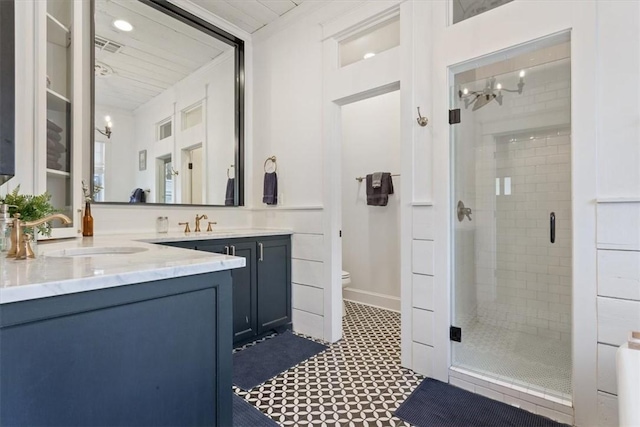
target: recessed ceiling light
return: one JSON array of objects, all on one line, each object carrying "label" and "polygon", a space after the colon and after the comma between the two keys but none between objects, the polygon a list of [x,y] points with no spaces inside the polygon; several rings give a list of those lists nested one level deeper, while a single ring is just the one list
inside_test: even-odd
[{"label": "recessed ceiling light", "polygon": [[113,22],[113,26],[118,29],[122,31],[128,32],[133,30],[133,26],[128,22],[124,20],[118,19]]},{"label": "recessed ceiling light", "polygon": [[376,54],[372,52],[368,52],[370,53],[366,53],[363,57],[365,59],[369,59],[375,56]]}]

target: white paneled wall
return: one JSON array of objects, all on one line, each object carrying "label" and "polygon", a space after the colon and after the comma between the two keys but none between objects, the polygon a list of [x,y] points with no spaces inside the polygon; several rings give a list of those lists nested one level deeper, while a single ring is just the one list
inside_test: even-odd
[{"label": "white paneled wall", "polygon": [[597,231],[598,299],[597,303],[598,323],[598,395],[599,425],[608,426],[617,425],[617,400],[616,353],[618,346],[627,341],[630,330],[640,330],[640,234],[638,226],[640,222],[640,202],[611,203],[605,202],[597,205],[598,223]]},{"label": "white paneled wall", "polygon": [[325,286],[329,283],[324,276],[324,261],[323,257],[324,239],[322,232],[322,222],[323,212],[321,208],[301,209],[266,208],[254,210],[253,226],[259,228],[287,228],[292,230],[292,302],[293,328],[297,332],[321,339],[325,339],[324,332],[324,325],[325,321],[324,312]]},{"label": "white paneled wall", "polygon": [[413,206],[412,211],[412,233],[413,237],[412,246],[412,294],[411,336],[412,344],[411,348],[413,369],[426,376],[432,376],[432,357],[434,349],[434,277],[434,267],[433,206]]}]

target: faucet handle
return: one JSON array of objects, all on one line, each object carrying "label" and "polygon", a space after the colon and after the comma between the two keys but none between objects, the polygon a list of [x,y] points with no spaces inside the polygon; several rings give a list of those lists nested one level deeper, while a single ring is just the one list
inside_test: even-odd
[{"label": "faucet handle", "polygon": [[208,226],[206,231],[208,232],[212,232],[213,231],[212,229],[212,225],[217,225],[217,222],[208,222]]},{"label": "faucet handle", "polygon": [[185,225],[184,233],[189,233],[191,232],[189,224],[189,222],[179,222],[178,225]]}]

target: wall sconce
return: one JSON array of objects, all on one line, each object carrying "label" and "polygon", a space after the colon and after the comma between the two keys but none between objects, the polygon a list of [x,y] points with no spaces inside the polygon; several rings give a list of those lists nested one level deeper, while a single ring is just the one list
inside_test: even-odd
[{"label": "wall sconce", "polygon": [[110,116],[105,116],[105,120],[106,124],[105,123],[104,131],[97,127],[96,126],[96,131],[110,139],[110,138],[112,131],[112,124]]}]

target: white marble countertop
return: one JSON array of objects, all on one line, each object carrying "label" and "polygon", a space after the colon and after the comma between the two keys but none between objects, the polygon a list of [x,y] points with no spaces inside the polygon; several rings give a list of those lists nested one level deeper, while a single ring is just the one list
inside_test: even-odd
[{"label": "white marble countertop", "polygon": [[180,232],[158,233],[149,233],[131,234],[121,235],[125,238],[143,242],[156,243],[161,243],[185,241],[224,239],[250,237],[281,236],[293,234],[291,230],[281,229],[228,229],[218,228],[212,232],[194,232],[186,233]]},{"label": "white marble countertop", "polygon": [[[16,302],[113,287],[238,268],[245,266],[245,258],[166,246],[153,243],[276,235],[289,235],[291,231],[255,229],[220,230],[210,233],[127,234],[86,238],[47,243],[40,242],[37,246],[38,258],[25,260],[6,259],[4,253],[0,255],[0,304]],[[64,256],[88,250],[110,251],[122,247],[141,252],[118,254],[113,253],[87,256]]]}]

